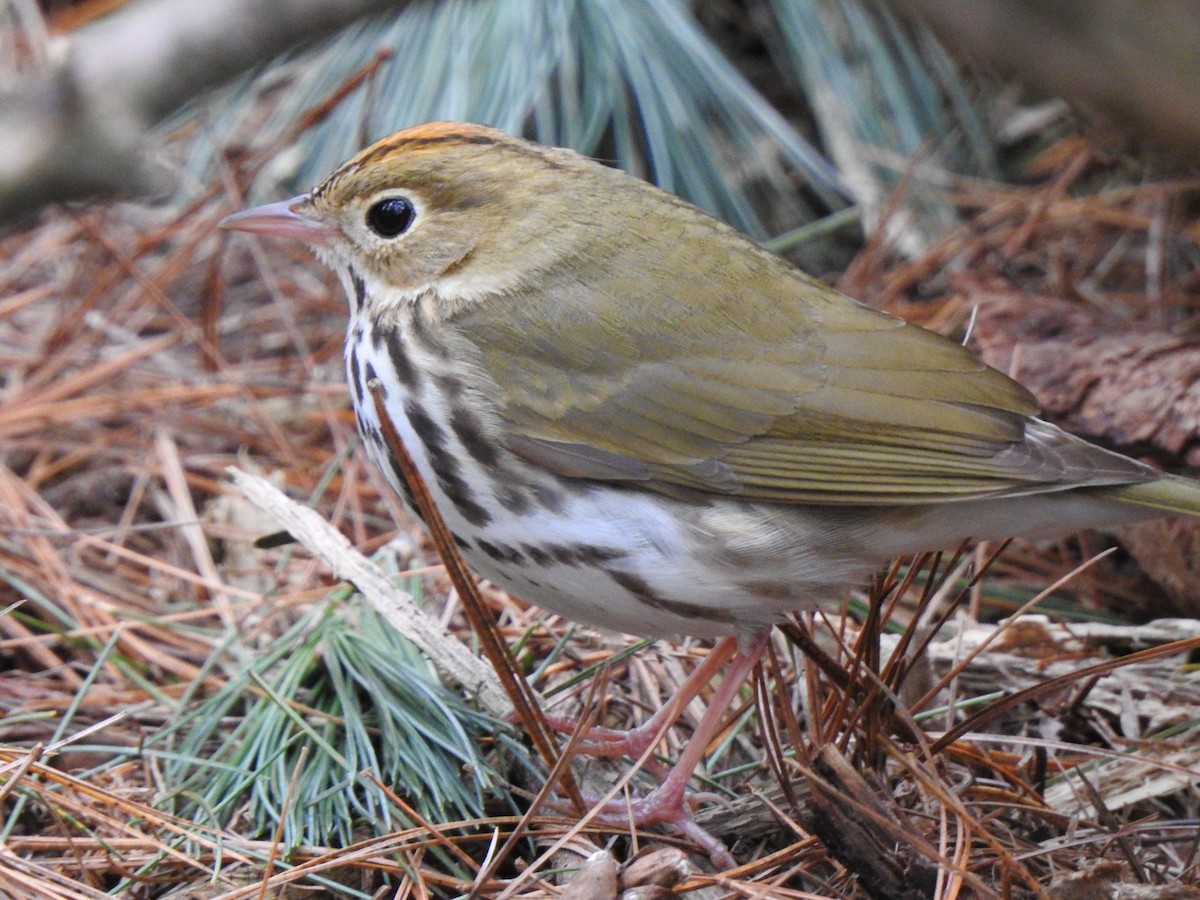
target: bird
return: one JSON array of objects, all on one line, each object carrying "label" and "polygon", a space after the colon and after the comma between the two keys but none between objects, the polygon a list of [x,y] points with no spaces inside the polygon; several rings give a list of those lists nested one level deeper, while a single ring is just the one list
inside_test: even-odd
[{"label": "bird", "polygon": [[[724,669],[721,685],[674,768],[632,808],[635,824],[671,823],[723,865],[733,861],[723,844],[693,823],[685,787],[732,699],[765,650],[770,627],[856,585],[897,555],[955,547],[965,538],[1043,537],[1173,515],[1200,516],[1200,484],[1087,442],[1042,419],[1032,393],[957,342],[844,296],[700,209],[633,176],[566,149],[546,147],[476,123],[436,122],[406,128],[367,147],[307,194],[230,215],[224,229],[301,240],[340,277],[349,302],[344,361],[358,428],[370,457],[411,510],[413,503],[385,437],[384,415],[414,460],[463,556],[475,573],[532,604],[579,622],[641,636],[715,638],[714,649],[679,690],[686,700]],[[598,731],[592,747],[618,754],[645,748],[661,722],[655,716],[623,738]]]}]

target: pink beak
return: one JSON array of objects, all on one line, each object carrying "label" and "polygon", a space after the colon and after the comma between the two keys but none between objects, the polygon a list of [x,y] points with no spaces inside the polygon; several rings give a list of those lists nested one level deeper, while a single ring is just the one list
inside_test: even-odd
[{"label": "pink beak", "polygon": [[248,209],[228,216],[219,223],[219,228],[265,235],[298,239],[311,244],[327,244],[340,234],[339,230],[310,216],[298,212],[297,208],[307,199],[307,195],[301,195],[287,200]]}]

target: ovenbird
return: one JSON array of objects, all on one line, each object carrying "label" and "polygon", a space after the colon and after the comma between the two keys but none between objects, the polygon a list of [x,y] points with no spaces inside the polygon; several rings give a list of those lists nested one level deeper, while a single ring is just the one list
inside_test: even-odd
[{"label": "ovenbird", "polygon": [[[642,635],[735,636],[717,645],[712,660],[733,662],[726,686],[749,673],[771,623],[855,583],[895,555],[953,546],[965,537],[1038,536],[1171,514],[1200,515],[1200,486],[1087,443],[1039,419],[1032,395],[958,344],[840,295],[699,210],[635,178],[568,151],[546,148],[476,125],[439,123],[403,130],[358,154],[307,195],[230,216],[225,228],[303,239],[341,276],[351,304],[345,360],[358,422],[369,452],[397,490],[405,491],[381,433],[372,386],[419,468],[468,563],[481,575],[523,598],[576,620]],[[681,792],[697,750],[638,811],[644,820],[688,825]]]}]

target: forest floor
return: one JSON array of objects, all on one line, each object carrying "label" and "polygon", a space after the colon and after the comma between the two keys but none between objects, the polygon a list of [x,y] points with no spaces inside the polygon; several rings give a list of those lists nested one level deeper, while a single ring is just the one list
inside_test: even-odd
[{"label": "forest floor", "polygon": [[[231,160],[225,176],[185,207],[165,209],[126,203],[48,211],[37,226],[0,242],[0,893],[15,897],[186,896],[451,896],[510,897],[763,897],[1200,897],[1200,621],[1200,533],[1192,523],[1159,523],[1039,545],[1017,542],[898,563],[872,585],[778,634],[767,664],[706,759],[707,790],[726,798],[699,815],[742,865],[718,873],[676,836],[587,824],[578,810],[529,806],[546,769],[521,738],[439,687],[425,658],[390,629],[388,590],[412,592],[448,641],[479,645],[427,539],[407,520],[358,445],[341,367],[345,303],[334,280],[301,249],[219,233],[215,223],[241,205],[239,190],[266,155]],[[948,180],[938,186],[963,222],[914,261],[870,239],[846,272],[821,274],[862,300],[970,342],[1036,392],[1050,419],[1106,445],[1180,471],[1200,464],[1198,183],[1152,178],[1125,157],[1072,136],[1031,162],[1020,186]],[[607,725],[641,721],[708,651],[705,642],[645,642],[581,628],[485,585],[482,596],[529,684],[561,714],[597,716]],[[318,528],[300,544],[266,537],[302,534],[302,513],[262,500],[272,486],[331,525],[374,564],[386,586],[375,593],[337,577],[362,562]],[[664,759],[677,755],[703,706],[699,699],[659,746]],[[621,762],[591,774],[610,781],[630,768]],[[821,650],[822,667],[807,661],[797,644]]]}]

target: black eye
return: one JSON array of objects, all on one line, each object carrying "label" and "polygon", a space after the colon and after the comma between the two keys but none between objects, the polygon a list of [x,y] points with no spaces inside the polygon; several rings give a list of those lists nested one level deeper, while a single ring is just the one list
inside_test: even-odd
[{"label": "black eye", "polygon": [[389,197],[378,201],[367,210],[366,220],[369,228],[380,237],[393,238],[403,233],[410,227],[416,216],[415,206],[405,197]]}]

